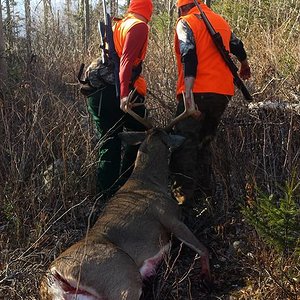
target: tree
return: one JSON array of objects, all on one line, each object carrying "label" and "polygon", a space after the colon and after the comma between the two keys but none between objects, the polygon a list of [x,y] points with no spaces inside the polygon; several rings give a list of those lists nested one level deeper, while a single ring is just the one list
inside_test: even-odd
[{"label": "tree", "polygon": [[88,48],[88,43],[90,36],[90,13],[89,0],[84,0],[84,30],[85,28],[84,35],[84,47],[86,51]]},{"label": "tree", "polygon": [[13,20],[12,16],[10,0],[5,0],[6,8],[6,14],[5,27],[5,31],[7,39],[8,46],[9,52],[13,47],[14,34],[13,31]]},{"label": "tree", "polygon": [[32,53],[31,40],[31,33],[32,29],[31,20],[30,0],[26,0],[24,1],[25,13],[25,22],[26,34],[27,52],[27,53],[29,57]]},{"label": "tree", "polygon": [[45,34],[48,34],[51,29],[49,26],[51,24],[50,19],[51,14],[52,16],[52,9],[51,0],[43,0],[44,19],[44,22]]},{"label": "tree", "polygon": [[2,7],[1,0],[0,1],[0,86],[2,86],[2,84],[6,82],[7,76],[7,64],[5,54],[5,45],[3,28],[2,11]]}]

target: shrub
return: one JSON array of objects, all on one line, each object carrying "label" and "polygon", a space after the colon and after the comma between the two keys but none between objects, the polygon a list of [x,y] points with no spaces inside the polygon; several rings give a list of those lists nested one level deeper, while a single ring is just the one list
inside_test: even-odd
[{"label": "shrub", "polygon": [[261,191],[257,191],[257,196],[255,201],[249,206],[243,209],[243,213],[246,218],[247,222],[253,226],[261,237],[272,247],[274,247],[279,251],[292,252],[296,251],[296,253],[300,254],[300,239],[299,235],[300,229],[300,195],[299,193],[300,181],[296,182],[295,175],[288,182],[287,180],[285,187],[279,189],[281,195],[277,196],[273,194],[268,194]]}]

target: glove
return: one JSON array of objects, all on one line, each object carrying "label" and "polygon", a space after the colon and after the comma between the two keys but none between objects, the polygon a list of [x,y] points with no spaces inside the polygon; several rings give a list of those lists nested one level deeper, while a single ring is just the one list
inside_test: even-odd
[{"label": "glove", "polygon": [[249,79],[251,76],[251,72],[250,67],[246,58],[245,60],[241,62],[240,71],[239,69],[239,74],[240,78],[242,78],[244,80]]},{"label": "glove", "polygon": [[120,99],[120,109],[126,113],[128,111],[127,102],[128,97],[126,96]]}]

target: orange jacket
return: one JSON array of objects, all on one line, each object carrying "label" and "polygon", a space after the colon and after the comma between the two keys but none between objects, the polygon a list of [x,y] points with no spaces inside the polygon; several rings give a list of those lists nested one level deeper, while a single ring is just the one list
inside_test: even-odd
[{"label": "orange jacket", "polygon": [[[146,23],[136,18],[132,15],[129,14],[129,15],[115,24],[113,30],[114,30],[114,34],[113,36],[115,48],[118,55],[120,58],[122,55],[123,49],[125,41],[126,35],[131,28],[137,24],[142,23]],[[139,75],[134,84],[134,86],[137,90],[137,92],[144,96],[146,93],[147,86],[146,81],[142,75]],[[145,59],[148,42],[146,42],[143,48],[139,57],[137,57],[134,63],[134,67],[138,65],[139,63]]]},{"label": "orange jacket", "polygon": [[[197,72],[193,88],[193,93],[214,93],[228,95],[234,95],[234,90],[233,77],[229,69],[217,49],[204,23],[201,19],[199,21],[199,11],[196,6],[190,10],[189,14],[180,18],[187,22],[193,33],[195,41],[196,51],[198,61]],[[221,34],[225,47],[228,51],[231,34],[231,29],[227,22],[220,16],[216,14],[205,5],[201,4],[204,12],[211,23],[215,30]],[[178,70],[177,95],[182,93],[185,89],[184,84],[184,76],[179,47],[179,43],[177,34],[175,34],[175,48]]]}]

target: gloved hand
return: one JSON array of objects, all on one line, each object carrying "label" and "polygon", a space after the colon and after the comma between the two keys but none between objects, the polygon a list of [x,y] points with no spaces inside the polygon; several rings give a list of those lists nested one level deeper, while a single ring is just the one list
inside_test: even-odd
[{"label": "gloved hand", "polygon": [[240,78],[242,78],[244,80],[249,79],[251,76],[251,72],[250,67],[246,58],[245,60],[241,62],[240,71],[239,69],[239,74]]},{"label": "gloved hand", "polygon": [[120,100],[120,109],[124,111],[126,113],[128,110],[127,101],[128,97],[126,95],[124,98],[123,96]]},{"label": "gloved hand", "polygon": [[201,113],[198,109],[198,108],[195,104],[193,94],[193,89],[195,78],[191,76],[189,76],[184,78],[185,89],[185,93],[184,94],[186,106],[185,108],[187,111],[195,109],[193,110],[195,110],[191,115],[192,117],[196,119],[200,119],[201,117]]},{"label": "gloved hand", "polygon": [[191,91],[187,91],[185,92],[185,96],[186,110],[188,111],[193,109],[195,110],[191,115],[194,119],[199,120],[201,119],[202,115],[194,101],[193,92]]}]

